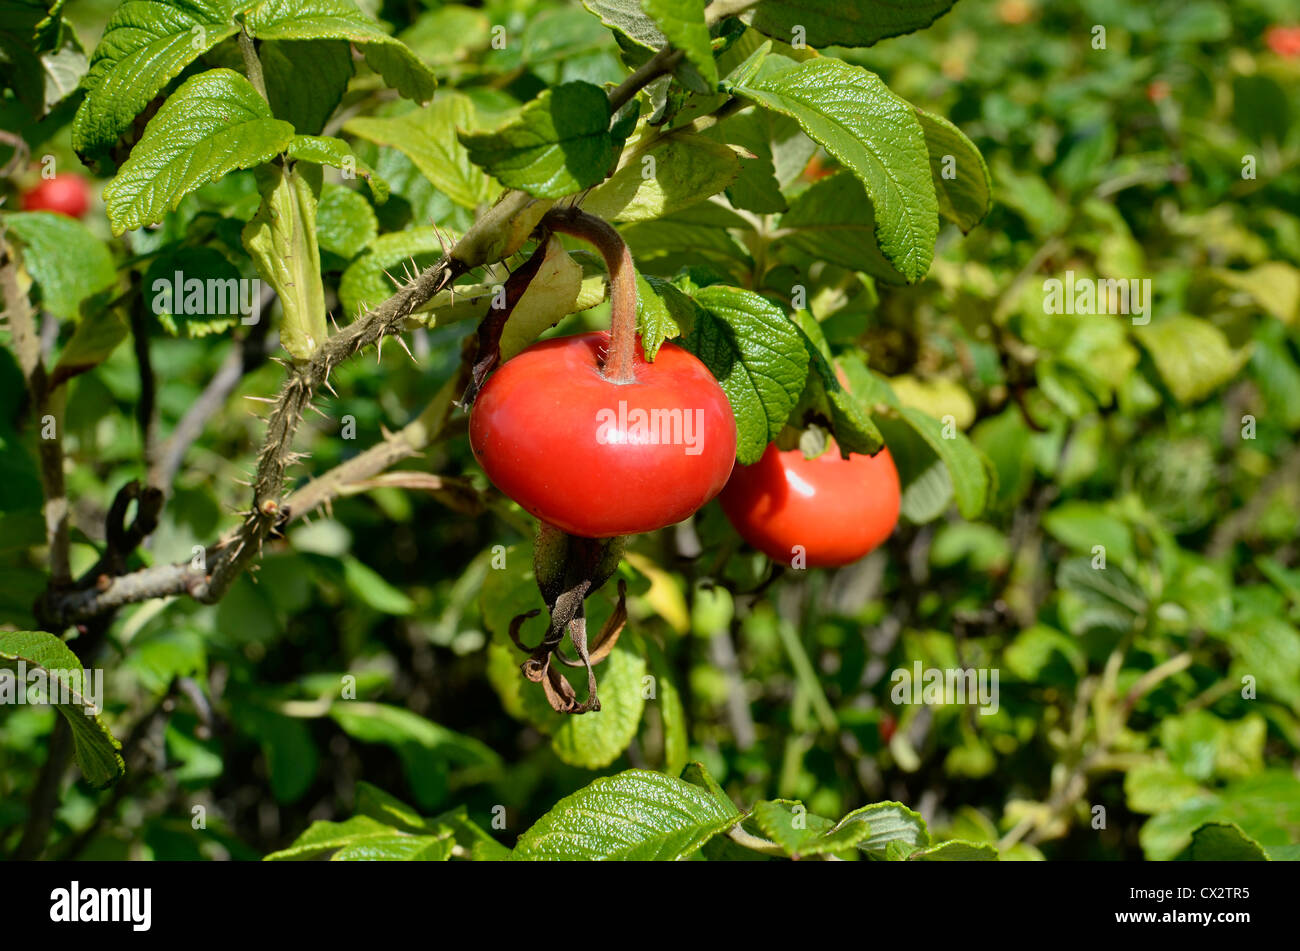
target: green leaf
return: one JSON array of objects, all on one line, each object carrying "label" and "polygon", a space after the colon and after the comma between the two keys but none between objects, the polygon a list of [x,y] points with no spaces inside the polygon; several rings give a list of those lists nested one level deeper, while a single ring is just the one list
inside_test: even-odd
[{"label": "green leaf", "polygon": [[199,338],[230,329],[240,323],[245,303],[257,307],[257,301],[243,299],[244,288],[239,269],[221,253],[212,247],[171,246],[156,256],[145,273],[142,291],[149,303],[150,310],[171,335],[186,338]]},{"label": "green leaf", "polygon": [[382,203],[388,199],[389,185],[367,165],[354,155],[349,145],[344,140],[332,137],[297,135],[288,144],[285,155],[296,161],[305,161],[324,166],[328,165],[342,170],[345,180],[359,174],[365,180],[377,202]]},{"label": "green leaf", "polygon": [[[643,679],[646,671],[646,660],[632,650],[631,646],[620,641],[605,661],[596,668],[601,706],[600,711],[579,716],[567,716],[553,729],[552,747],[562,762],[588,769],[602,769],[619,757],[632,741],[640,724],[645,702]],[[526,697],[535,705],[534,716],[550,714],[551,719],[555,717],[537,685],[526,684],[530,689]],[[572,681],[580,697],[586,689],[585,673]],[[594,616],[588,626],[594,627]]]},{"label": "green leaf", "polygon": [[915,109],[925,137],[940,215],[954,223],[965,233],[971,231],[990,211],[992,200],[992,181],[986,162],[979,151],[965,134],[947,119],[920,109]]},{"label": "green leaf", "polygon": [[1105,569],[1093,569],[1090,557],[1081,557],[1064,560],[1057,569],[1056,586],[1074,599],[1078,606],[1075,610],[1063,604],[1067,622],[1072,633],[1080,633],[1093,629],[1103,629],[1118,632],[1125,632],[1131,629],[1136,618],[1146,610],[1147,602],[1144,593],[1118,566],[1108,563]]},{"label": "green leaf", "polygon": [[73,148],[84,158],[93,158],[107,151],[150,103],[187,65],[238,31],[233,16],[252,4],[249,0],[188,0],[184,3],[145,2],[141,0],[127,0],[114,11],[92,56],[89,71],[82,83],[88,92],[74,118],[72,134]]},{"label": "green leaf", "polygon": [[647,359],[653,362],[664,340],[683,336],[691,332],[699,309],[697,304],[674,285],[662,278],[638,273],[638,331]]},{"label": "green leaf", "polygon": [[406,98],[425,103],[433,97],[437,82],[432,70],[402,43],[389,35],[350,0],[264,0],[244,18],[249,34],[260,40],[347,40],[362,50],[369,65],[382,76],[386,84]]},{"label": "green leaf", "polygon": [[992,844],[953,840],[913,851],[908,856],[908,861],[998,861],[998,851]]},{"label": "green leaf", "polygon": [[87,317],[78,324],[75,332],[62,352],[51,376],[54,385],[93,368],[108,358],[122,341],[128,336],[128,327],[114,310],[101,310]]},{"label": "green leaf", "polygon": [[703,361],[718,380],[728,398],[738,424],[737,457],[742,464],[753,464],[779,433],[804,388],[807,377],[809,357],[801,333],[781,309],[760,295],[738,288],[716,285],[700,289],[693,297],[701,309],[683,345]]},{"label": "green leaf", "polygon": [[340,849],[331,857],[331,861],[445,861],[450,860],[455,843],[449,832],[438,836],[415,836],[396,833],[386,837],[378,836],[349,844]]},{"label": "green leaf", "polygon": [[682,698],[674,679],[674,672],[663,651],[652,638],[646,638],[645,644],[648,661],[656,681],[656,702],[659,708],[664,740],[664,772],[670,775],[679,775],[686,766],[689,754],[689,728]]},{"label": "green leaf", "polygon": [[874,454],[883,446],[883,438],[861,402],[848,392],[840,382],[829,360],[827,345],[818,321],[808,311],[798,311],[794,317],[809,355],[809,372],[806,386],[795,412],[801,425],[816,421],[829,425],[841,453]]},{"label": "green leaf", "polygon": [[112,257],[107,246],[79,222],[64,215],[44,211],[0,214],[0,227],[21,242],[22,264],[39,288],[44,309],[65,320],[78,320],[82,301],[110,287],[116,279]]},{"label": "green leaf", "polygon": [[609,131],[610,117],[609,101],[603,90],[589,82],[574,81],[546,89],[497,132],[459,133],[460,142],[467,148],[470,159],[503,184],[542,198],[557,198],[578,192],[603,180],[615,160],[614,147]]},{"label": "green leaf", "polygon": [[343,186],[327,183],[323,187],[320,201],[317,208],[317,240],[320,248],[345,259],[353,259],[377,236],[378,222],[372,206],[358,192]]},{"label": "green leaf", "polygon": [[777,250],[784,256],[794,252],[814,260],[822,260],[853,270],[861,271],[891,283],[906,283],[907,278],[885,257],[878,246],[876,222],[872,205],[860,182],[847,172],[840,172],[817,182],[800,194],[780,220],[779,227],[788,233]]},{"label": "green leaf", "polygon": [[380,145],[395,147],[404,153],[436,188],[458,205],[473,210],[496,199],[500,192],[500,187],[471,162],[468,151],[457,138],[458,131],[473,130],[477,125],[472,102],[462,94],[448,92],[438,96],[430,105],[393,117],[360,117],[349,120],[344,126],[344,131]]},{"label": "green leaf", "polygon": [[897,802],[882,802],[862,807],[846,815],[838,825],[844,827],[854,823],[865,823],[870,829],[869,835],[857,843],[858,848],[875,858],[884,859],[892,850],[896,855],[900,849],[905,854],[930,844],[930,837],[925,823],[920,814]]},{"label": "green leaf", "polygon": [[322,183],[321,168],[310,164],[297,164],[290,170],[277,163],[258,179],[263,200],[256,214],[243,229],[241,237],[262,279],[271,284],[280,299],[283,316],[280,332],[281,343],[295,359],[307,360],[328,335],[319,250],[316,239],[316,211]]},{"label": "green leaf", "polygon": [[709,86],[715,86],[718,80],[717,66],[713,58],[709,29],[705,21],[704,0],[641,0],[641,7],[673,46],[682,52],[690,63],[694,65]]},{"label": "green leaf", "polygon": [[[723,191],[739,174],[739,161],[732,148],[699,135],[679,131],[662,138],[651,138],[644,146],[633,140],[621,159],[618,171],[589,194],[582,204],[585,211],[609,220],[629,222],[663,217]],[[641,137],[653,136],[653,131],[646,128]]]},{"label": "green leaf", "polygon": [[343,561],[345,583],[352,594],[369,607],[382,613],[401,616],[413,613],[416,605],[410,598],[387,582],[381,575],[352,556],[346,556]]},{"label": "green leaf", "polygon": [[664,47],[669,41],[644,8],[641,0],[583,0],[583,5],[592,13],[599,17],[605,25],[617,31],[645,49],[656,51]]},{"label": "green leaf", "polygon": [[705,134],[745,149],[752,157],[740,158],[738,177],[726,191],[732,206],[761,214],[781,213],[788,210],[787,200],[781,189],[795,181],[817,149],[817,145],[803,133],[797,122],[784,115],[764,110],[746,110],[709,129]]},{"label": "green leaf", "polygon": [[688,763],[682,774],[682,779],[707,791],[724,812],[739,819],[741,815],[740,811],[703,764],[697,761]]},{"label": "green leaf", "polygon": [[1250,356],[1248,349],[1234,351],[1222,331],[1212,323],[1198,318],[1179,315],[1154,321],[1148,325],[1133,328],[1133,334],[1150,355],[1162,380],[1180,403],[1198,402],[1235,377]]},{"label": "green leaf", "polygon": [[266,41],[259,46],[258,54],[262,64],[268,99],[275,116],[290,122],[298,133],[317,135],[341,101],[354,72],[350,43],[338,40],[282,41]]},{"label": "green leaf", "polygon": [[1142,827],[1138,838],[1148,859],[1160,861],[1175,858],[1191,845],[1196,831],[1209,822],[1234,824],[1250,839],[1257,843],[1271,856],[1286,855],[1300,839],[1300,780],[1286,770],[1272,769],[1232,783],[1211,795],[1188,799],[1175,808],[1155,816]]},{"label": "green leaf", "polygon": [[1177,858],[1190,861],[1269,861],[1269,856],[1259,844],[1244,833],[1236,824],[1228,822],[1207,822],[1192,833],[1191,842]]},{"label": "green leaf", "polygon": [[931,175],[925,137],[914,108],[893,93],[874,73],[832,58],[819,58],[761,74],[745,86],[736,86],[733,92],[795,119],[809,136],[829,151],[861,181],[874,208],[877,243],[886,258],[908,282],[919,280],[929,269],[937,233],[938,204]]},{"label": "green leaf", "polygon": [[231,171],[264,164],[286,148],[293,136],[293,126],[271,116],[269,107],[244,76],[229,69],[215,69],[190,77],[171,95],[149,123],[144,134],[103,195],[114,235],[160,221],[168,210],[174,210],[185,195]]},{"label": "green leaf", "polygon": [[531,860],[677,860],[691,856],[710,838],[734,824],[737,816],[723,808],[713,796],[691,783],[647,770],[630,770],[597,780],[561,801],[521,836],[511,858]]},{"label": "green leaf", "polygon": [[504,362],[517,354],[574,309],[582,285],[582,268],[564,248],[558,237],[553,236],[548,239],[542,262],[506,322],[500,337],[500,359]]},{"label": "green leaf", "polygon": [[869,835],[870,829],[866,822],[852,822],[842,825],[820,816],[809,814],[801,802],[787,800],[757,802],[752,811],[753,817],[766,837],[775,842],[789,855],[794,858],[850,850]]},{"label": "green leaf", "polygon": [[401,707],[362,701],[337,701],[330,707],[330,715],[349,736],[361,742],[383,744],[397,753],[416,800],[424,806],[434,806],[446,797],[450,770],[454,767],[464,768],[489,778],[500,768],[501,762],[496,753],[480,741],[437,724]]},{"label": "green leaf", "polygon": [[945,432],[946,426],[944,422],[906,405],[900,409],[900,416],[930,447],[943,463],[950,477],[959,512],[966,518],[973,519],[984,510],[990,489],[989,472],[991,466],[963,433],[955,429]]},{"label": "green leaf", "polygon": [[859,47],[872,45],[881,39],[912,32],[927,26],[950,9],[957,0],[826,0],[813,4],[800,0],[763,0],[755,7],[751,26],[766,35],[789,42],[796,38],[796,28],[803,30],[803,40],[812,47],[837,46]]},{"label": "green leaf", "polygon": [[[358,815],[340,823],[319,820],[314,822],[288,848],[267,854],[263,861],[305,860],[342,849],[363,847],[371,843],[387,843],[389,848],[394,848],[392,840],[402,834],[390,826],[366,815]],[[418,839],[426,837],[406,836],[406,838]]]},{"label": "green leaf", "polygon": [[[44,697],[53,703],[72,729],[77,763],[83,776],[93,787],[102,788],[115,783],[125,773],[125,764],[120,752],[121,746],[101,719],[93,701],[102,702],[102,698],[91,698],[92,684],[79,660],[62,640],[49,633],[34,631],[0,632],[0,669],[13,672],[14,676],[0,678],[0,694],[6,694],[4,704],[15,703],[14,690],[25,691],[34,674],[44,676]],[[25,678],[17,678],[20,663],[24,665]]]}]

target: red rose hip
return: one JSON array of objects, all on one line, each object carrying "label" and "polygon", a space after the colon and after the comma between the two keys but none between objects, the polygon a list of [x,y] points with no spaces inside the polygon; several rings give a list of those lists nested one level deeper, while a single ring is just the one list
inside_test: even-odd
[{"label": "red rose hip", "polygon": [[665,342],[653,363],[646,361],[638,339],[629,383],[616,383],[602,372],[612,336],[605,331],[545,340],[522,351],[493,373],[477,396],[470,415],[469,434],[473,454],[495,486],[535,516],[571,534],[598,538],[652,531],[682,521],[718,494],[725,484],[735,461],[736,423],[726,396],[708,369],[691,352]]},{"label": "red rose hip", "polygon": [[845,460],[833,442],[821,456],[808,460],[799,449],[783,452],[771,443],[757,463],[749,466],[737,466],[719,500],[723,510],[742,538],[777,562],[791,564],[801,551],[807,567],[836,567],[856,561],[885,541],[899,520],[900,486],[897,471],[887,448],[872,456],[852,454]]}]

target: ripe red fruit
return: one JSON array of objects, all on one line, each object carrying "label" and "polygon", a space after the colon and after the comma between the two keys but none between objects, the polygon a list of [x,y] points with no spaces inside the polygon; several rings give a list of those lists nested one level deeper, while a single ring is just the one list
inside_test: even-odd
[{"label": "ripe red fruit", "polygon": [[90,198],[90,186],[81,176],[71,173],[60,173],[49,179],[43,180],[23,196],[23,209],[27,211],[47,211],[59,213],[78,219],[84,216],[89,206]]},{"label": "ripe red fruit", "polygon": [[1267,45],[1277,54],[1286,58],[1293,58],[1300,57],[1300,26],[1273,26],[1266,33],[1265,37]]},{"label": "ripe red fruit", "polygon": [[878,725],[879,735],[882,741],[887,745],[891,740],[896,731],[897,725],[896,718],[890,713],[884,713]]},{"label": "ripe red fruit", "polygon": [[1154,80],[1148,84],[1146,91],[1147,98],[1153,103],[1157,103],[1164,100],[1169,97],[1171,90],[1171,86],[1167,81],[1161,80]]},{"label": "ripe red fruit", "polygon": [[602,362],[612,337],[608,332],[593,332],[536,343],[503,364],[487,381],[472,407],[468,429],[473,453],[494,485],[537,517],[574,535],[599,538],[652,531],[683,520],[720,492],[735,462],[736,424],[727,397],[707,368],[691,352],[665,342],[653,363],[647,362],[638,339],[633,362],[634,383],[618,384],[602,375]]},{"label": "ripe red fruit", "polygon": [[833,443],[816,459],[806,459],[800,450],[780,451],[771,443],[757,463],[749,466],[737,466],[719,500],[724,511],[742,538],[774,560],[790,564],[796,556],[795,546],[803,546],[806,567],[836,567],[856,561],[886,540],[899,520],[900,486],[897,471],[887,448],[874,456],[853,454],[845,460]]}]

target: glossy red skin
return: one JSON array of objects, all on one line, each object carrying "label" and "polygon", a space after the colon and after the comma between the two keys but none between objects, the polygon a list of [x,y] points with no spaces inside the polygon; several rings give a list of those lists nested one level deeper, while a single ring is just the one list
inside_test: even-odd
[{"label": "glossy red skin", "polygon": [[[609,348],[610,335],[605,331],[548,340],[525,349],[495,371],[478,395],[470,415],[469,434],[473,453],[494,485],[535,516],[576,536],[607,537],[652,531],[683,520],[717,495],[726,483],[735,460],[736,422],[724,392],[706,367],[693,354],[671,343],[663,343],[653,363],[646,362],[638,340],[633,383],[618,385],[602,376],[599,362]],[[677,443],[618,442],[632,427],[605,429],[606,441],[599,440],[601,410],[617,414],[621,400],[628,410],[690,410],[693,423],[692,442],[700,451],[689,455],[680,430]]]},{"label": "glossy red skin", "polygon": [[84,216],[89,206],[90,188],[86,181],[79,176],[71,173],[63,173],[42,181],[23,196],[23,208],[27,211],[47,211],[59,213],[78,219]]},{"label": "glossy red skin", "polygon": [[757,463],[749,466],[737,466],[720,498],[720,505],[739,534],[748,542],[777,562],[792,564],[795,545],[804,547],[807,567],[836,567],[854,562],[887,540],[898,520],[901,483],[887,448],[874,456],[852,454],[846,461],[833,444],[819,457],[807,460],[799,449],[782,452],[772,443]]}]

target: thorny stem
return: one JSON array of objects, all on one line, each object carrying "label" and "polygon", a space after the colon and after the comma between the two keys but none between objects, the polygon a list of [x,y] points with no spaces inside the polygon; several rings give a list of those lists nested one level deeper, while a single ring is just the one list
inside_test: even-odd
[{"label": "thorny stem", "polygon": [[638,306],[635,270],[629,249],[618,231],[608,223],[575,207],[550,210],[542,219],[542,227],[579,237],[591,243],[602,253],[610,276],[611,320],[611,348],[602,368],[605,378],[617,384],[634,383],[637,310]]}]

